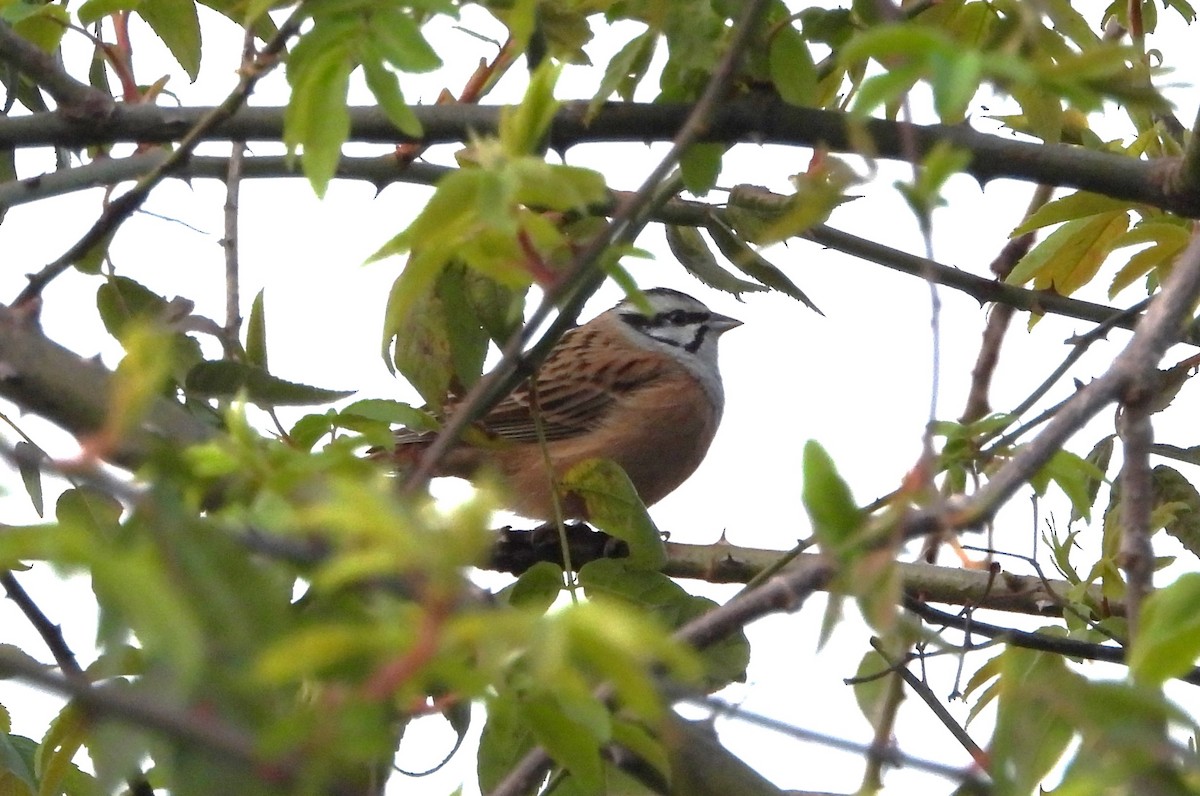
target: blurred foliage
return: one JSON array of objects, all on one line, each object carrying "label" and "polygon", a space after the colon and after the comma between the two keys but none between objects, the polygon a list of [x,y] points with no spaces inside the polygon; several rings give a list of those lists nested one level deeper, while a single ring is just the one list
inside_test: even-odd
[{"label": "blurred foliage", "polygon": [[[484,0],[510,38],[474,89],[483,97],[520,53],[530,66],[523,100],[505,109],[496,130],[474,130],[426,202],[380,237],[374,260],[396,273],[381,321],[381,354],[423,397],[425,408],[373,397],[332,408],[348,392],[281,379],[269,370],[267,300],[259,293],[244,329],[229,330],[122,274],[106,253],[111,234],[73,265],[97,277],[96,316],[125,352],[87,456],[104,456],[166,404],[193,414],[213,432],[207,443],[152,451],[131,481],[82,478],[52,499],[54,515],[33,526],[0,526],[0,570],[16,572],[34,561],[90,577],[99,619],[98,655],[79,676],[109,700],[107,708],[69,700],[39,740],[14,734],[8,711],[0,705],[0,794],[131,792],[140,777],[172,793],[367,793],[384,777],[411,721],[441,715],[461,742],[480,704],[486,715],[476,766],[480,787],[489,791],[536,745],[554,760],[553,793],[670,792],[734,792],[724,778],[698,774],[676,743],[686,733],[662,692],[663,683],[703,694],[746,679],[751,645],[739,631],[698,652],[672,634],[716,605],[661,574],[667,548],[622,471],[610,462],[583,462],[561,482],[629,555],[585,563],[575,574],[541,561],[495,595],[471,579],[492,553],[491,515],[504,498],[486,486],[454,510],[405,491],[363,450],[391,443],[393,426],[434,431],[441,406],[479,381],[489,351],[521,327],[529,290],[560,287],[614,203],[606,175],[547,156],[553,121],[566,100],[582,100],[590,120],[613,98],[695,103],[727,49],[744,4],[721,0]],[[1165,54],[1146,52],[1143,37],[1168,19],[1192,23],[1196,13],[1185,0],[1114,2],[1104,11],[1085,3],[954,0],[816,8],[770,0],[735,67],[729,96],[767,95],[794,106],[835,111],[868,160],[875,153],[864,122],[871,116],[966,124],[982,97],[1010,97],[1018,112],[993,117],[1015,135],[1146,160],[1179,156],[1187,145],[1154,83],[1168,64]],[[1057,768],[1059,793],[1200,791],[1195,753],[1172,738],[1197,731],[1193,718],[1163,697],[1161,684],[1189,673],[1200,650],[1200,576],[1184,574],[1147,599],[1134,640],[1128,619],[1107,610],[1126,596],[1120,558],[1121,488],[1109,487],[1098,560],[1080,562],[1076,543],[1110,481],[1111,435],[1086,456],[1060,450],[1030,482],[1039,495],[1054,484],[1072,503],[1070,527],[1043,533],[1054,566],[1071,587],[1057,597],[1065,621],[1039,630],[1045,638],[1127,644],[1128,679],[1092,681],[1060,655],[1009,646],[969,676],[972,716],[993,703],[997,714],[986,762],[997,794],[1034,793]],[[283,140],[318,196],[327,191],[350,137],[350,87],[364,87],[405,141],[423,133],[404,92],[408,77],[454,62],[458,54],[428,33],[461,13],[452,0],[90,0],[80,3],[0,2],[0,19],[45,53],[59,57],[64,38],[92,25],[99,39],[83,82],[107,93],[114,78],[126,102],[154,101],[166,78],[136,79],[132,48],[161,44],[190,81],[230,66],[205,49],[201,24],[211,8],[266,41],[286,12],[304,21],[282,57],[289,93]],[[730,142],[700,141],[681,154],[678,181],[694,197],[721,190],[728,199],[695,225],[670,225],[666,239],[685,271],[731,295],[774,290],[820,312],[791,274],[759,252],[823,224],[871,175],[817,147],[780,196],[725,172]],[[1005,281],[1068,296],[1102,278],[1111,298],[1139,284],[1152,294],[1192,236],[1192,221],[1149,206],[1079,190],[1043,203],[1011,233],[1047,232],[1018,262]],[[829,453],[814,441],[803,450],[803,502],[822,553],[839,569],[820,641],[837,628],[847,595],[897,658],[924,637],[899,616],[898,540],[883,537]],[[932,424],[933,449],[881,514],[890,517],[968,492],[1022,451],[1020,417],[1000,412],[976,420]],[[895,186],[922,227],[937,213],[946,186],[976,155],[944,141],[913,157],[913,178]],[[1200,497],[1182,472],[1156,467],[1153,523],[1196,555]],[[884,655],[863,657],[855,697],[877,732],[889,727]],[[46,513],[45,459],[31,441],[20,442],[12,485]],[[6,111],[46,112],[49,92],[15,69],[3,69]],[[315,406],[319,408],[269,435],[249,421],[248,407]],[[590,67],[597,87],[591,97],[569,97],[559,80],[564,63]],[[607,25],[629,36],[607,63],[591,64],[586,46]],[[1103,141],[1090,120],[1118,108],[1130,121],[1123,139]],[[0,672],[22,665],[48,671],[24,651],[0,645]],[[1169,404],[1188,374],[1165,374],[1161,397]],[[632,284],[617,262],[627,247],[601,263],[623,287]],[[0,153],[4,178],[16,175],[11,151]],[[615,749],[632,754],[639,767],[617,766]],[[1195,448],[1177,454],[1195,465]]]}]

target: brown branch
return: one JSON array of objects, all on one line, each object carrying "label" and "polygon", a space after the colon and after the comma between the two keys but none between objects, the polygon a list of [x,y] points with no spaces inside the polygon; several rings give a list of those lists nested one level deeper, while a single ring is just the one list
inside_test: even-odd
[{"label": "brown branch", "polygon": [[[976,131],[967,126],[911,125],[879,119],[859,119],[847,113],[792,106],[774,97],[758,95],[719,102],[697,140],[737,143],[822,147],[831,151],[859,153],[862,140],[871,141],[870,157],[905,160],[904,137],[910,134],[916,154],[921,157],[942,141],[970,152],[974,156],[965,171],[983,182],[1002,177],[1085,190],[1160,208],[1189,217],[1200,216],[1200,195],[1181,175],[1185,162],[1179,158],[1149,161],[1063,144],[1038,144]],[[212,109],[118,104],[108,120],[84,127],[48,113],[0,119],[0,147],[16,148],[58,145],[79,147],[98,143],[179,141]],[[642,144],[676,139],[695,106],[684,104],[606,103],[594,117],[587,115],[588,102],[568,102],[558,113],[550,129],[549,144],[560,152],[582,143],[609,141]],[[418,139],[400,133],[379,108],[350,107],[351,142],[394,144],[409,142],[427,144],[464,142],[472,132],[485,135],[496,131],[501,107],[470,105],[414,106],[424,134]],[[245,108],[200,133],[201,140],[282,141],[284,109],[280,107]]]},{"label": "brown branch", "polygon": [[[108,415],[112,373],[97,361],[85,359],[47,339],[19,314],[0,305],[0,396],[12,401],[27,411],[40,415],[77,436],[82,436],[101,430]],[[160,398],[149,409],[143,427],[133,432],[112,451],[110,461],[131,469],[144,461],[154,446],[165,440],[175,445],[185,445],[207,439],[215,432],[178,405]]]},{"label": "brown branch", "polygon": [[18,34],[8,22],[0,21],[0,60],[9,64],[35,84],[46,91],[57,103],[60,117],[64,124],[81,128],[102,122],[110,116],[116,107],[114,100],[107,94],[70,76],[55,59],[52,55]]},{"label": "brown branch", "polygon": [[231,116],[246,101],[259,79],[271,70],[277,62],[277,57],[290,37],[296,34],[306,14],[296,11],[282,24],[274,37],[265,46],[254,62],[253,68],[243,68],[239,83],[222,104],[208,111],[181,139],[178,145],[165,160],[140,179],[135,186],[107,205],[97,220],[85,234],[60,257],[29,278],[29,282],[12,303],[17,306],[37,298],[47,284],[114,233],[121,223],[140,207],[154,187],[159,184],[176,164],[183,162],[203,139],[206,132]]},{"label": "brown branch", "polygon": [[66,642],[60,627],[51,621],[24,589],[11,571],[4,571],[0,576],[0,583],[9,599],[13,601],[29,621],[47,646],[65,677],[73,679],[83,679],[84,673],[78,663],[75,655]]},{"label": "brown branch", "polygon": [[1152,590],[1155,564],[1150,525],[1155,499],[1149,464],[1149,452],[1153,442],[1153,430],[1150,418],[1152,409],[1154,374],[1143,374],[1143,378],[1131,386],[1122,404],[1118,422],[1118,432],[1123,445],[1123,463],[1118,482],[1120,501],[1121,538],[1118,561],[1126,574],[1127,583],[1126,594],[1128,638],[1136,639],[1142,603]]},{"label": "brown branch", "polygon": [[[1103,324],[1105,328],[1134,328],[1140,316],[1137,312],[1062,296],[1050,291],[1034,290],[981,277],[961,269],[904,252],[826,225],[817,225],[801,236],[824,246],[906,274],[918,276],[960,291],[983,303],[997,303],[1041,314],[1052,314]],[[0,185],[0,209],[88,188],[134,179],[160,164],[168,153],[155,151],[124,158],[99,160],[86,165]],[[336,171],[336,178],[366,180],[380,190],[393,183],[435,184],[455,169],[421,162],[400,166],[393,155],[374,157],[343,157]],[[671,198],[649,213],[651,221],[700,227],[710,223],[712,216],[723,217],[724,209],[704,202]],[[242,178],[303,178],[294,159],[278,156],[249,157],[243,162]],[[193,156],[167,176],[183,179],[200,178],[226,179],[230,159],[216,156]],[[631,192],[613,191],[613,200],[606,205],[590,209],[593,213],[610,214]],[[1193,325],[1179,336],[1179,341],[1200,345],[1200,325]]]}]

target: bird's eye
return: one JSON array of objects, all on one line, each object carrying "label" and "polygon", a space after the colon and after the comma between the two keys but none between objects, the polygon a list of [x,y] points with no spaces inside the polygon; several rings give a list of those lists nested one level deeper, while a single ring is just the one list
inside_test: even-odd
[{"label": "bird's eye", "polygon": [[683,325],[687,319],[687,313],[682,310],[674,310],[668,314],[667,319],[669,323]]}]

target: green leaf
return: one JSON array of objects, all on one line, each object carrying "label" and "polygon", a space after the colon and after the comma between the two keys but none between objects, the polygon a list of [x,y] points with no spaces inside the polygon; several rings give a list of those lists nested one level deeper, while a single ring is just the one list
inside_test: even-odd
[{"label": "green leaf", "polygon": [[[626,559],[605,559],[592,560],[579,569],[578,578],[589,600],[616,600],[628,606],[631,613],[640,616],[652,616],[672,630],[678,629],[693,619],[713,609],[717,605],[711,600],[690,594],[672,579],[658,571],[641,569],[630,565]],[[700,652],[704,665],[705,689],[715,691],[734,681],[744,681],[750,653],[749,642],[743,632],[736,632]]]},{"label": "green leaf", "polygon": [[696,196],[704,196],[714,187],[721,171],[723,155],[729,147],[722,143],[698,143],[690,146],[685,150],[680,160],[680,170],[684,184],[688,191]]},{"label": "green leaf", "polygon": [[862,514],[854,502],[848,486],[838,473],[830,456],[816,441],[810,440],[805,445],[803,456],[804,483],[803,488],[803,502],[811,520],[814,532],[823,549],[828,553],[838,556],[844,556],[851,541],[862,523]]},{"label": "green leaf", "polygon": [[246,355],[247,363],[257,367],[264,371],[268,371],[268,360],[266,344],[264,294],[266,289],[262,289],[256,296],[252,304],[251,311],[247,326],[246,337]]},{"label": "green leaf", "polygon": [[244,390],[248,400],[261,407],[310,405],[326,403],[351,395],[355,391],[342,391],[326,389],[292,382],[278,378],[255,366],[231,361],[204,361],[193,367],[188,373],[185,384],[186,390],[193,396],[211,398],[234,398]]},{"label": "green leaf", "polygon": [[520,706],[526,723],[532,730],[533,734],[553,759],[580,780],[580,784],[588,790],[597,793],[603,793],[601,742],[607,741],[610,734],[608,712],[600,701],[589,695],[536,693],[522,700]]},{"label": "green leaf", "polygon": [[416,73],[429,72],[442,66],[442,60],[423,35],[410,14],[399,8],[384,8],[374,11],[369,31],[371,42],[388,62],[403,72]]},{"label": "green leaf", "polygon": [[1092,279],[1111,250],[1111,243],[1126,230],[1128,223],[1128,211],[1120,210],[1066,222],[1021,259],[1005,281],[1011,284],[1024,284],[1032,280],[1035,289],[1053,289],[1064,295],[1069,295]]},{"label": "green leaf", "polygon": [[37,793],[38,784],[34,771],[34,759],[38,746],[37,742],[23,736],[11,735],[6,731],[0,733],[0,787],[9,789],[0,791],[11,796],[32,796]]},{"label": "green leaf", "polygon": [[1067,669],[1063,658],[1053,654],[1010,647],[1001,656],[1002,671],[999,683],[999,701],[991,748],[991,771],[997,787],[1004,793],[1031,793],[1060,759],[1073,735],[1072,723],[1063,715],[1062,703],[1078,697],[1083,678]]},{"label": "green leaf", "polygon": [[142,0],[137,4],[136,11],[159,37],[193,82],[198,78],[201,59],[201,31],[195,3],[191,0]]},{"label": "green leaf", "polygon": [[685,268],[704,284],[740,298],[741,293],[764,291],[764,286],[740,279],[721,267],[700,233],[696,228],[689,226],[665,225],[666,240],[671,251]]},{"label": "green leaf", "polygon": [[596,92],[589,103],[585,121],[591,121],[607,99],[615,92],[622,99],[628,101],[632,100],[634,91],[645,75],[655,50],[658,34],[654,29],[648,29],[627,43],[609,62]]},{"label": "green leaf", "polygon": [[1200,601],[1200,573],[1184,573],[1172,584],[1151,594],[1144,602],[1137,634],[1129,654],[1128,663],[1135,682],[1146,684],[1159,684],[1190,671],[1200,653],[1200,613],[1195,610]]},{"label": "green leaf", "polygon": [[549,60],[544,60],[532,74],[522,102],[515,109],[507,107],[502,109],[499,126],[499,138],[505,152],[510,156],[526,155],[538,149],[560,105],[554,97],[555,84],[561,70]]},{"label": "green leaf", "polygon": [[1170,505],[1173,509],[1170,516],[1165,519],[1164,526],[1167,533],[1179,541],[1193,555],[1200,557],[1200,493],[1180,472],[1166,465],[1157,465],[1152,472],[1152,481],[1155,497],[1154,504],[1156,514],[1161,507]]},{"label": "green leaf", "polygon": [[613,536],[626,542],[630,551],[629,561],[632,566],[644,569],[660,569],[666,562],[666,553],[662,538],[627,475],[618,465],[608,460],[593,459],[581,462],[565,473],[559,485],[560,491],[568,499],[575,498],[583,501],[588,521]]},{"label": "green leaf", "polygon": [[[1099,441],[1087,455],[1086,461],[1099,470],[1099,477],[1094,473],[1086,478],[1086,487],[1084,498],[1087,506],[1092,506],[1097,498],[1100,486],[1107,480],[1106,475],[1114,447],[1114,435],[1108,435]],[[1073,507],[1069,524],[1084,516]]]},{"label": "green leaf", "polygon": [[[104,17],[119,11],[136,9],[143,0],[88,0],[79,6],[78,13],[79,24],[89,25]],[[7,19],[7,10],[4,15]],[[13,4],[10,8],[18,4]]]},{"label": "green leaf", "polygon": [[1092,484],[1105,478],[1104,472],[1092,462],[1068,451],[1060,450],[1055,452],[1043,467],[1031,478],[1030,483],[1039,495],[1044,495],[1047,484],[1052,481],[1058,485],[1071,501],[1073,512],[1090,521]]},{"label": "green leaf", "polygon": [[117,440],[122,438],[139,424],[154,402],[159,399],[170,375],[174,349],[172,336],[154,324],[140,322],[124,327],[121,341],[127,353],[117,367],[110,388],[105,429],[109,439]]},{"label": "green leaf", "polygon": [[894,68],[884,73],[872,76],[863,81],[852,104],[852,113],[864,116],[870,113],[880,106],[895,102],[908,93],[917,82],[926,76],[927,69],[924,64],[918,63]]},{"label": "green leaf", "polygon": [[807,307],[820,315],[825,315],[791,279],[778,268],[763,257],[719,218],[714,216],[710,218],[707,228],[714,242],[725,257],[741,271],[767,286],[799,301]]},{"label": "green leaf", "polygon": [[446,314],[435,284],[411,304],[396,327],[385,330],[394,342],[392,360],[396,369],[417,391],[425,402],[435,410],[440,409],[449,393],[454,375],[450,337],[447,327]]},{"label": "green leaf", "polygon": [[43,517],[43,498],[41,474],[41,464],[46,458],[43,450],[21,439],[14,446],[14,451],[22,481],[35,511],[39,517]]},{"label": "green leaf", "polygon": [[549,609],[561,592],[564,584],[564,573],[562,567],[550,562],[540,561],[521,574],[507,593],[509,605],[527,609],[537,613],[543,613]]},{"label": "green leaf", "polygon": [[477,774],[480,788],[483,793],[490,793],[523,757],[535,746],[536,740],[527,723],[523,719],[517,698],[509,692],[503,692],[487,700],[487,719],[482,732],[477,760]]},{"label": "green leaf", "polygon": [[381,64],[366,61],[363,65],[367,86],[391,121],[399,130],[409,136],[418,137],[422,134],[422,126],[416,115],[405,101],[400,89],[398,77]]},{"label": "green leaf", "polygon": [[817,73],[813,60],[803,36],[790,25],[786,24],[777,31],[770,41],[768,60],[771,79],[780,96],[791,105],[808,106],[813,104],[816,93],[817,81]]},{"label": "green leaf", "polygon": [[425,431],[437,430],[439,425],[435,418],[429,413],[403,402],[383,399],[364,399],[349,404],[338,413],[338,419],[350,416],[358,416],[381,422],[403,426],[412,430]]},{"label": "green leaf", "polygon": [[[1015,238],[1027,233],[1050,225],[1116,211],[1132,209],[1135,205],[1131,202],[1085,191],[1078,191],[1047,203],[1039,208],[1010,233],[1010,238]],[[1139,242],[1136,238],[1130,239],[1134,229],[1122,236],[1123,243],[1114,243],[1114,248]]]},{"label": "green leaf", "polygon": [[933,67],[932,84],[934,95],[935,110],[942,122],[948,124],[959,124],[965,119],[970,102],[978,91],[983,77],[984,65],[983,56],[976,50],[968,49],[949,57],[934,56],[930,61]]},{"label": "green leaf", "polygon": [[[303,149],[302,162],[305,174],[318,196],[323,196],[340,160],[342,145],[349,135],[350,121],[346,100],[350,75],[354,66],[347,43],[313,55],[293,85],[292,96],[285,114],[285,140],[290,149],[299,144]],[[293,80],[293,69],[289,66],[289,80]]]}]

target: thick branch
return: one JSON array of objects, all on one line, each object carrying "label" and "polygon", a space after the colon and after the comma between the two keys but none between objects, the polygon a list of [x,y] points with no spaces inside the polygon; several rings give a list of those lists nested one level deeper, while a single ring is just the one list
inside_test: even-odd
[{"label": "thick branch", "polygon": [[[1034,290],[981,277],[959,268],[914,255],[826,225],[816,225],[802,236],[819,245],[963,292],[982,303],[997,303],[1019,310],[1063,316],[1119,328],[1134,329],[1141,314],[1040,290]],[[169,153],[154,151],[126,157],[100,160],[78,167],[0,184],[0,209],[94,187],[136,179],[162,164]],[[393,155],[374,157],[343,157],[337,168],[337,178],[366,180],[380,190],[393,182],[433,185],[455,169],[426,163],[399,164]],[[724,209],[708,203],[674,198],[652,211],[650,220],[664,223],[704,227],[713,215],[724,217]],[[243,160],[242,178],[303,178],[295,160],[282,156],[256,156]],[[230,159],[217,156],[194,156],[176,167],[169,176],[184,179],[201,178],[226,179]],[[1200,345],[1200,325],[1192,324],[1180,336],[1178,341]],[[614,191],[610,204],[592,209],[595,213],[610,213],[630,192]]]},{"label": "thick branch", "polygon": [[[84,359],[44,337],[36,328],[28,325],[20,314],[0,306],[0,396],[12,401],[26,410],[40,415],[77,436],[83,436],[98,431],[104,424],[108,411],[113,374],[97,361]],[[113,462],[131,468],[141,463],[152,448],[155,440],[166,440],[177,445],[202,441],[214,432],[179,406],[160,398],[150,407],[144,425],[118,444],[111,457]]]},{"label": "thick branch", "polygon": [[52,55],[17,33],[7,21],[0,21],[0,60],[11,65],[50,95],[59,106],[64,122],[76,125],[84,121],[88,126],[107,118],[117,106],[109,95],[71,77],[61,66]]},{"label": "thick branch", "polygon": [[[843,152],[860,152],[860,141],[871,141],[871,151],[862,153],[885,159],[907,160],[914,153],[920,157],[942,141],[973,153],[966,172],[983,182],[1000,177],[1086,190],[1157,207],[1189,217],[1200,216],[1200,197],[1181,176],[1181,159],[1147,161],[1068,145],[1031,143],[976,131],[966,126],[912,125],[877,119],[859,119],[844,113],[791,106],[776,98],[757,96],[723,102],[714,110],[701,139],[729,143],[772,144],[825,148]],[[83,127],[55,113],[0,119],[0,147],[81,146],[106,142],[168,142],[182,139],[211,109],[118,105],[109,119]],[[564,104],[552,125],[548,141],[559,152],[587,142],[649,142],[674,140],[694,107],[686,104],[608,103],[590,120],[585,101]],[[378,108],[350,108],[350,141],[393,144],[408,142],[427,144],[462,142],[471,134],[495,132],[501,108],[495,106],[444,105],[414,107],[425,133],[420,139],[401,134]],[[282,141],[284,110],[278,107],[245,108],[204,133],[203,140]]]}]

